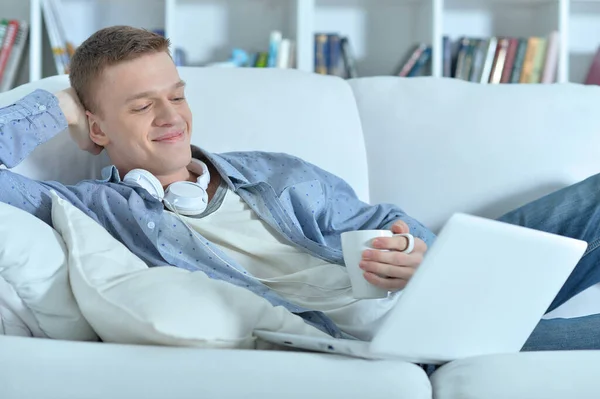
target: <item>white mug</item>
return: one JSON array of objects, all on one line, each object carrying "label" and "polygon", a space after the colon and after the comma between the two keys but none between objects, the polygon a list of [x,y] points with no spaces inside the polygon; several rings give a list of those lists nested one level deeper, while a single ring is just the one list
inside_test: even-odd
[{"label": "white mug", "polygon": [[385,298],[388,294],[387,290],[378,287],[368,282],[364,276],[364,271],[360,268],[359,264],[362,259],[363,252],[368,249],[373,249],[372,242],[375,238],[382,237],[391,237],[395,235],[389,230],[361,230],[357,231],[352,231],[341,233],[341,240],[344,260],[351,283],[352,287],[353,297],[357,299],[364,299]]}]

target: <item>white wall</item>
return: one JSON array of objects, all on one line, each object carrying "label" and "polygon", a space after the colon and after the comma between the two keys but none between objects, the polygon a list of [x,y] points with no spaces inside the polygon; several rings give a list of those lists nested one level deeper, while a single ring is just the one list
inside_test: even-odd
[{"label": "white wall", "polygon": [[122,24],[151,29],[164,28],[164,0],[62,0],[66,33],[70,40],[78,44],[84,41],[89,35],[95,31],[108,26]]}]

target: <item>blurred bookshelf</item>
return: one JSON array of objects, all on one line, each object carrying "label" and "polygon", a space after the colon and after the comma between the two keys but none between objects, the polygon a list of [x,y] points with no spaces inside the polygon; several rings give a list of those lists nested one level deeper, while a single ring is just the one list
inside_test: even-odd
[{"label": "blurred bookshelf", "polygon": [[[473,54],[472,64],[488,58],[496,59],[498,50],[509,40],[520,40],[529,43],[532,38],[542,40],[545,51],[544,55],[537,55],[539,83],[544,70],[550,42],[554,41],[552,79],[546,81],[585,83],[600,45],[600,0],[3,0],[0,6],[0,18],[22,20],[29,28],[26,47],[13,85],[68,71],[61,69],[51,49],[56,47],[44,11],[44,2],[57,3],[63,41],[67,40],[75,47],[96,30],[112,25],[125,24],[161,32],[171,39],[178,65],[211,66],[256,66],[293,67],[304,71],[332,74],[343,77],[391,75],[416,76],[457,76],[461,45],[466,38],[477,44],[472,50],[488,48],[485,56]],[[487,77],[478,69],[470,71],[468,80],[491,83],[495,63],[489,68],[478,66],[491,74]],[[274,59],[272,53],[273,45],[283,48]],[[491,43],[496,45],[494,53],[489,55]],[[415,55],[420,50],[421,58]]]}]

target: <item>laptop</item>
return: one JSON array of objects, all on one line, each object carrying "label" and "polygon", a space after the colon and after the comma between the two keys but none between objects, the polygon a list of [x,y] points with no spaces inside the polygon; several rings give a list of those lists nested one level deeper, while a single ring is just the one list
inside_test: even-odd
[{"label": "laptop", "polygon": [[519,352],[586,250],[587,242],[462,213],[456,213],[448,220],[427,252],[421,265],[400,295],[394,306],[388,313],[370,342],[348,339],[324,338],[256,330],[255,335],[263,340],[285,346],[371,359],[399,359],[415,363],[440,364],[463,358],[481,355]]}]

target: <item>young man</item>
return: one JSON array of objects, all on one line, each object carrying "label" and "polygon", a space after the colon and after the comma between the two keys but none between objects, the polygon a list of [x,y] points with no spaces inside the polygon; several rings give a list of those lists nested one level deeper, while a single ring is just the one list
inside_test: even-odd
[{"label": "young man", "polygon": [[[102,181],[85,181],[69,188],[55,182],[35,182],[6,170],[0,170],[0,201],[25,209],[51,225],[49,190],[53,189],[93,218],[149,265],[169,265],[206,273],[211,278],[224,280],[249,290],[302,316],[307,322],[332,335],[369,339],[377,324],[399,295],[379,300],[353,300],[340,249],[340,234],[346,230],[385,229],[414,235],[415,249],[407,253],[408,239],[401,237],[375,239],[374,247],[391,251],[365,251],[361,265],[369,282],[394,292],[403,288],[421,262],[435,235],[396,206],[384,204],[373,206],[360,202],[348,184],[327,172],[292,156],[258,152],[215,154],[190,146],[193,119],[185,98],[185,87],[170,57],[167,40],[149,32],[128,27],[111,27],[95,33],[78,48],[71,64],[71,89],[53,95],[39,90],[0,111],[0,162],[10,169],[24,159],[37,145],[44,142],[68,126],[79,147],[96,154],[105,149],[114,165],[106,170]],[[600,177],[594,177],[506,215],[502,220],[587,240],[590,248],[552,305],[551,310],[600,280],[596,247],[599,240],[597,194]],[[207,209],[197,216],[177,216],[139,184],[122,181],[134,169],[147,170],[165,190],[178,181],[196,182],[200,176],[209,176]],[[600,348],[600,335],[595,315],[581,320],[542,321],[525,349],[578,347]],[[562,338],[560,328],[570,328],[582,336],[575,343]],[[198,166],[198,160],[208,165],[208,173]],[[284,169],[286,173],[272,173]]]}]

